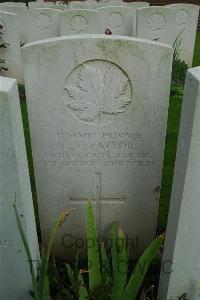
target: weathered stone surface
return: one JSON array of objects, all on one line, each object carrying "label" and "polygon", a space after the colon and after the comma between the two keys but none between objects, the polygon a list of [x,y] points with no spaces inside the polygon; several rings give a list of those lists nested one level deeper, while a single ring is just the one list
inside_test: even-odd
[{"label": "weathered stone surface", "polygon": [[128,6],[132,8],[139,8],[148,7],[149,5],[149,3],[145,2],[131,2],[126,4],[128,5]]},{"label": "weathered stone surface", "polygon": [[0,38],[1,36],[0,42],[1,46],[0,50],[1,52],[0,71],[0,75],[13,77],[13,78],[17,79],[17,81],[22,83],[23,81],[23,74],[22,67],[21,52],[19,34],[19,21],[18,17],[14,14],[1,11],[0,12]]},{"label": "weathered stone surface", "polygon": [[60,18],[61,22],[60,21],[61,27],[60,36],[64,35],[85,34],[98,33],[99,29],[99,24],[98,15],[97,11],[91,10],[82,10],[74,9],[76,10],[71,10],[64,12],[60,14]]},{"label": "weathered stone surface", "polygon": [[[137,246],[130,245],[131,253],[137,255],[143,250],[153,238],[156,230],[159,196],[167,118],[171,70],[172,48],[162,45],[145,40],[116,36],[107,37],[103,35],[81,35],[59,38],[30,44],[23,47],[23,60],[33,155],[41,224],[44,243],[46,244],[51,224],[60,211],[66,208],[73,209],[69,219],[59,232],[54,250],[55,254],[65,256],[69,253],[73,256],[77,251],[76,242],[85,238],[85,203],[90,196],[93,200],[96,212],[98,234],[104,237],[113,221],[119,221],[129,238],[135,241],[139,239]],[[82,247],[80,254],[85,251]]]},{"label": "weathered stone surface", "polygon": [[180,36],[179,37],[181,41],[180,52],[180,56],[188,65],[190,68],[192,65],[193,57],[195,42],[197,26],[199,13],[199,6],[191,4],[184,3],[182,4],[172,4],[167,6],[171,8],[176,10],[176,37]]},{"label": "weathered stone surface", "polygon": [[22,7],[26,7],[26,3],[22,2],[4,2],[3,1],[2,6],[11,6],[9,5],[14,6],[20,7],[18,6]]},{"label": "weathered stone surface", "polygon": [[28,2],[29,9],[30,7],[31,9],[34,8],[44,8],[49,6],[50,4],[50,6],[54,3],[52,2],[40,2],[35,1],[31,2]]},{"label": "weathered stone surface", "polygon": [[36,8],[30,10],[29,13],[28,32],[27,37],[28,35],[28,42],[40,40],[52,37],[56,37],[59,36],[60,30],[59,15],[60,11],[56,9],[46,8]]},{"label": "weathered stone surface", "polygon": [[135,26],[133,26],[133,20],[136,21],[136,11],[130,8],[121,6],[105,6],[107,7],[102,7],[98,9],[99,18],[100,26],[100,33],[104,33],[109,30],[112,35],[119,35],[130,36],[135,35],[135,32],[133,33],[133,28],[135,30]]},{"label": "weathered stone surface", "polygon": [[169,8],[156,6],[151,7],[138,9],[137,16],[137,37],[144,38],[151,40],[157,41],[163,43],[173,46],[173,44],[176,38],[176,30],[173,29],[176,27],[176,15],[175,10]]},{"label": "weathered stone surface", "polygon": [[173,186],[171,199],[166,238],[164,250],[163,261],[158,300],[164,300],[178,299],[183,293],[187,293],[187,299],[195,300],[199,299],[199,289],[200,267],[199,252],[200,254],[199,230],[200,226],[199,209],[200,204],[199,199],[200,175],[199,155],[200,149],[200,67],[188,70],[186,81],[181,120],[178,145],[176,157],[176,161]]},{"label": "weathered stone surface", "polygon": [[19,25],[20,42],[23,44],[27,43],[27,27],[29,19],[28,18],[28,8],[26,7],[21,6],[17,6],[9,5],[10,6],[5,6],[3,7],[3,11],[5,11],[13,13],[17,15],[19,19],[20,20]]},{"label": "weathered stone surface", "polygon": [[22,241],[19,232],[13,206],[16,198],[16,204],[26,235],[32,256],[36,267],[36,262],[39,258],[39,254],[36,230],[30,184],[26,154],[22,123],[20,107],[16,80],[4,77],[0,77],[0,166],[0,210],[1,214],[0,221],[0,286],[0,299],[11,300],[25,300],[32,299],[29,292],[32,288],[31,276],[29,266]]}]

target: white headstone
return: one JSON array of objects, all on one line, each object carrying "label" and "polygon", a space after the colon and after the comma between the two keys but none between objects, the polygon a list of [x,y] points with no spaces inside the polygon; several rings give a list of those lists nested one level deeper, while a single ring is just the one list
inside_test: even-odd
[{"label": "white headstone", "polygon": [[98,9],[99,18],[100,26],[100,33],[104,34],[105,32],[109,30],[112,35],[117,35],[132,36],[133,34],[133,28],[134,28],[133,24],[133,20],[136,20],[136,11],[130,8],[121,6],[105,6],[107,7],[102,7]]},{"label": "white headstone", "polygon": [[182,58],[188,65],[190,68],[192,65],[193,57],[195,42],[197,26],[199,13],[199,6],[191,4],[184,3],[182,4],[172,4],[167,6],[171,8],[176,10],[176,37],[180,36],[181,40],[180,53],[180,58]]},{"label": "white headstone", "polygon": [[68,9],[69,9],[69,6],[68,5],[54,4],[52,5],[48,5],[47,8],[58,9],[61,11]]},{"label": "white headstone", "polygon": [[44,8],[50,6],[48,5],[53,5],[53,2],[40,2],[35,1],[31,2],[28,2],[29,9],[30,7],[31,9],[34,8]]},{"label": "white headstone", "polygon": [[28,9],[27,7],[19,6],[10,6],[12,5],[4,7],[3,10],[9,12],[16,14],[19,18],[20,39],[21,44],[23,44],[27,43],[27,25],[29,20],[28,19]]},{"label": "white headstone", "polygon": [[0,51],[1,49],[0,64],[0,75],[13,77],[13,78],[17,79],[17,81],[22,83],[23,81],[22,61],[21,56],[21,52],[19,34],[19,21],[18,17],[14,14],[1,11],[0,14],[0,42],[1,46]]},{"label": "white headstone", "polygon": [[199,213],[200,207],[199,197],[200,179],[200,166],[199,162],[200,144],[199,142],[200,138],[200,67],[196,68],[190,69],[187,74],[180,127],[178,147],[177,149],[175,170],[168,222],[166,238],[164,250],[163,261],[158,300],[167,300],[176,299],[186,292],[188,299],[195,300],[199,300],[200,257],[199,259],[200,247],[199,233],[200,223]]},{"label": "white headstone", "polygon": [[0,231],[0,299],[11,300],[15,299],[26,300],[32,299],[29,293],[32,288],[31,276],[28,262],[18,228],[13,206],[16,197],[16,204],[21,221],[23,225],[35,266],[39,257],[39,253],[33,206],[28,169],[23,131],[20,107],[16,80],[4,77],[0,77],[0,138],[1,142],[0,151],[0,192],[1,196],[0,207],[0,218],[1,222]]},{"label": "white headstone", "polygon": [[59,17],[60,11],[56,9],[46,8],[37,8],[35,9],[31,9],[29,12],[28,32],[27,34],[28,38],[28,42],[40,40],[52,37],[56,37],[59,36],[60,30],[60,26]]},{"label": "white headstone", "polygon": [[64,12],[60,14],[61,22],[61,36],[64,35],[85,34],[98,33],[99,29],[98,15],[97,11],[89,10],[70,10]]},{"label": "white headstone", "polygon": [[149,3],[145,2],[131,2],[127,3],[128,6],[132,8],[136,8],[134,9],[140,8],[149,7]]},{"label": "white headstone", "polygon": [[172,48],[145,40],[117,36],[93,35],[81,35],[59,38],[30,44],[23,47],[23,58],[26,83],[26,90],[35,173],[41,225],[44,243],[47,244],[47,238],[52,221],[64,208],[73,209],[69,222],[62,227],[57,238],[54,253],[63,256],[70,252],[74,256],[77,238],[85,238],[85,208],[86,202],[89,197],[93,199],[96,210],[96,216],[98,233],[104,237],[113,221],[119,221],[129,238],[139,237],[139,244],[137,249],[131,249],[131,254],[137,255],[145,248],[154,237],[156,227],[160,185],[161,179],[171,73]]},{"label": "white headstone", "polygon": [[22,2],[3,2],[2,5],[5,6],[11,6],[9,5],[14,6],[20,7],[18,6],[22,7],[26,7],[26,3]]},{"label": "white headstone", "polygon": [[143,38],[156,41],[167,44],[171,46],[173,46],[174,42],[176,38],[176,30],[173,29],[176,27],[176,17],[175,10],[170,9],[163,6],[153,6],[151,7],[138,9],[137,16],[137,37]]}]

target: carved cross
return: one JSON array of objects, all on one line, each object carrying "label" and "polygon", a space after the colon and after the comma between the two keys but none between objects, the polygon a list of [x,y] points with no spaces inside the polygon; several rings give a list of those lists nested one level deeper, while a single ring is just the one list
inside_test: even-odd
[{"label": "carved cross", "polygon": [[[108,197],[104,197],[102,194],[102,173],[95,173],[96,178],[95,187],[95,197],[91,200],[94,202],[96,202],[96,225],[99,236],[101,235],[101,208],[102,204],[110,203],[123,204],[124,204],[126,200],[126,196],[116,197],[118,196]],[[71,197],[70,200],[74,202],[72,203],[85,203],[87,202],[89,197],[85,198],[75,198]]]}]

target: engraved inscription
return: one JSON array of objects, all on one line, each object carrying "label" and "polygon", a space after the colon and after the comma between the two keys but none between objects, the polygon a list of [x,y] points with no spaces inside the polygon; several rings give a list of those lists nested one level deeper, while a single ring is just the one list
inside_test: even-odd
[{"label": "engraved inscription", "polygon": [[73,17],[72,18],[70,22],[71,29],[77,33],[79,33],[83,31],[87,30],[88,26],[88,22],[86,18],[80,15],[77,15]]},{"label": "engraved inscription", "polygon": [[151,30],[155,32],[160,31],[164,29],[166,25],[166,21],[165,17],[161,14],[160,13],[156,13],[151,16],[150,17],[148,21],[148,24]]},{"label": "engraved inscription", "polygon": [[176,21],[178,28],[183,29],[184,29],[187,24],[188,24],[189,20],[189,12],[187,10],[183,9],[182,9],[178,11],[176,15]]},{"label": "engraved inscription", "polygon": [[52,20],[51,20],[50,16],[44,13],[41,13],[37,15],[35,19],[35,23],[37,28],[41,31],[48,29],[52,24]]},{"label": "engraved inscription", "polygon": [[[152,167],[154,163],[152,155],[149,151],[149,149],[143,146],[144,140],[145,139],[140,132],[102,132],[100,133],[95,131],[89,132],[72,132],[58,131],[56,135],[57,152],[48,152],[44,153],[44,166],[47,167],[63,168],[82,167],[104,167],[108,168],[115,167],[146,168]],[[137,150],[142,149],[144,150]]]},{"label": "engraved inscription", "polygon": [[118,28],[122,26],[124,22],[124,19],[121,13],[116,12],[112,12],[108,17],[108,21],[107,23],[109,27],[115,29],[113,28]]},{"label": "engraved inscription", "polygon": [[108,61],[98,60],[91,61],[88,61],[76,67],[70,74],[64,84],[64,101],[70,112],[80,120],[94,123],[100,125],[110,121],[110,116],[115,116],[124,112],[128,108],[132,101],[132,90],[130,81],[126,73],[118,66]]}]

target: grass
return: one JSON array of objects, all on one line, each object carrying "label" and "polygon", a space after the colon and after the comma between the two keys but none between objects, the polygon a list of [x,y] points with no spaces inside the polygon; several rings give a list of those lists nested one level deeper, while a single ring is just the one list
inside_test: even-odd
[{"label": "grass", "polygon": [[[168,211],[170,199],[173,176],[174,165],[176,154],[176,149],[178,136],[180,117],[181,113],[182,99],[182,92],[183,90],[180,86],[179,93],[175,93],[170,97],[168,119],[168,125],[166,139],[165,155],[163,172],[161,192],[159,213],[158,222],[158,229],[160,230],[166,228]],[[39,225],[39,221],[37,204],[36,197],[36,192],[34,176],[31,147],[28,122],[26,102],[22,100],[21,103],[21,107],[23,123],[24,127],[25,137],[29,167],[31,182],[34,204],[36,215],[37,225]],[[197,35],[194,57],[193,66],[200,66],[200,32],[198,32]],[[20,91],[22,92],[20,86]]]},{"label": "grass", "polygon": [[195,46],[194,55],[193,63],[193,67],[200,66],[200,32],[197,32],[196,42]]}]

